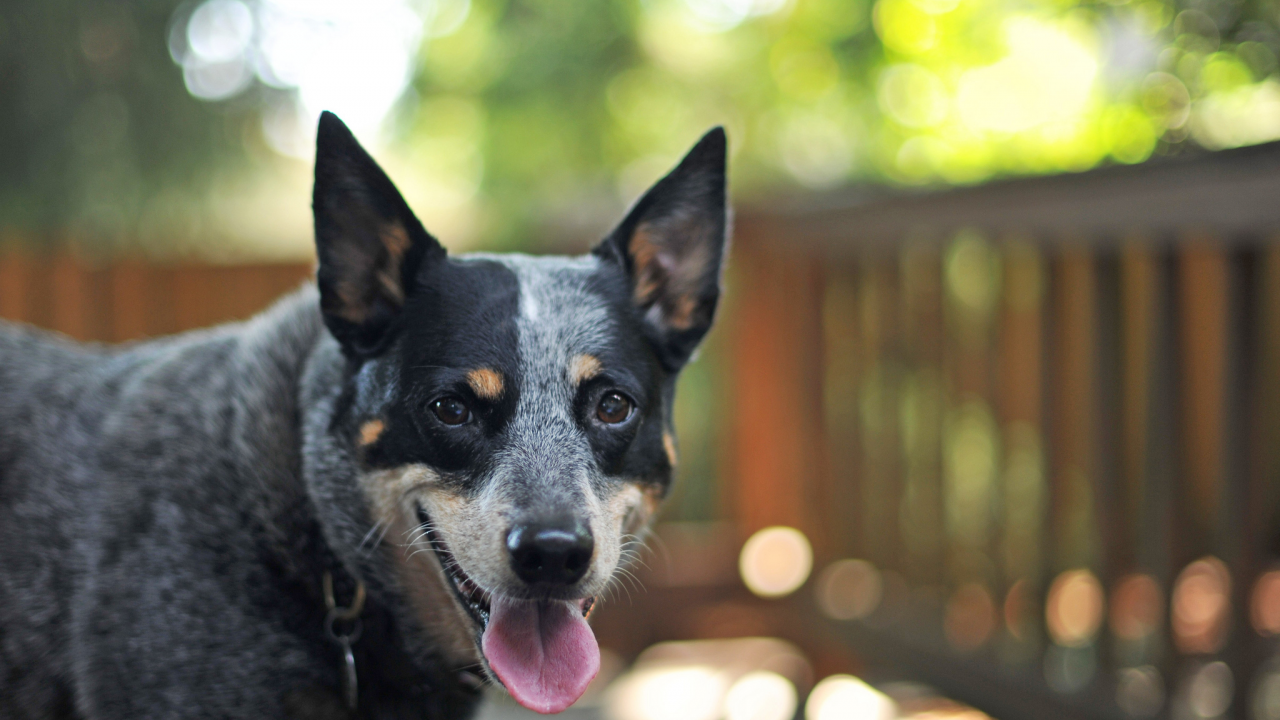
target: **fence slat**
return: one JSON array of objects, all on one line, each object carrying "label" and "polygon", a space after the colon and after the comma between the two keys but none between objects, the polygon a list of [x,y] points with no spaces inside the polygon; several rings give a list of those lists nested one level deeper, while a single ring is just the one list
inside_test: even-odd
[{"label": "fence slat", "polygon": [[0,256],[0,317],[16,321],[27,321],[30,317],[30,302],[32,265],[30,257],[26,253],[12,248]]}]

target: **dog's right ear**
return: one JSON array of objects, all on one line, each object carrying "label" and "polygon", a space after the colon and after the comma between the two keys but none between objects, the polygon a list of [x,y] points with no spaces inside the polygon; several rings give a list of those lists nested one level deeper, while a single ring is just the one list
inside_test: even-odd
[{"label": "dog's right ear", "polygon": [[318,262],[317,281],[325,324],[350,356],[371,357],[382,351],[395,333],[398,317],[407,297],[414,291],[414,280],[424,264],[443,261],[446,250],[421,225],[387,175],[366,152],[339,118],[326,110],[320,117],[317,139],[313,209]]},{"label": "dog's right ear", "polygon": [[720,294],[722,269],[726,249],[728,226],[728,211],[726,199],[726,138],[723,128],[718,127],[705,134],[678,165],[637,201],[621,224],[593,252],[600,257],[621,265],[630,279],[631,298],[666,369],[675,372],[687,362],[711,326]]}]

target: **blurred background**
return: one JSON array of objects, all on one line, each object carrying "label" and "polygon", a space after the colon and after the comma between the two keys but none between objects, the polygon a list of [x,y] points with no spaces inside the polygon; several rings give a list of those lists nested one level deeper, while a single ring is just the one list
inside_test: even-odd
[{"label": "blurred background", "polygon": [[[569,714],[612,720],[833,720],[841,718],[1280,718],[1280,245],[1280,3],[1268,0],[335,0],[3,0],[0,24],[0,314],[89,340],[128,341],[248,316],[311,275],[310,179],[315,120],[322,109],[338,112],[384,166],[427,226],[451,250],[584,251],[712,124],[728,128],[737,223],[724,315],[699,359],[684,372],[679,392],[680,478],[647,555],[594,618],[606,658],[599,683]],[[500,699],[486,713],[511,718],[521,711]]]}]

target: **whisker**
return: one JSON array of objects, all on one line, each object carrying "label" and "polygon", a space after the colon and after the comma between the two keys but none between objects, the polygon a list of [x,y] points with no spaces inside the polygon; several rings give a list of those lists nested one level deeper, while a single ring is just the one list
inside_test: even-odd
[{"label": "whisker", "polygon": [[661,558],[665,566],[669,568],[674,566],[670,551],[667,545],[660,535],[651,531],[646,529],[641,540],[653,539],[653,543],[647,543],[647,546],[653,549],[656,553],[660,553]]},{"label": "whisker", "polygon": [[642,592],[646,591],[643,582],[638,577],[626,570],[620,568],[620,575],[633,583],[637,592]]},{"label": "whisker", "polygon": [[651,567],[643,558],[642,553],[645,549],[642,545],[639,549],[635,548],[625,547],[620,551],[620,560],[629,565],[638,565],[647,570],[652,571]]},{"label": "whisker", "polygon": [[[369,529],[355,551],[366,557],[374,551],[383,541],[390,528],[390,523],[383,519],[379,519]],[[376,535],[376,539],[370,544],[367,551],[365,551],[365,545]]]},{"label": "whisker", "polygon": [[383,523],[383,519],[379,519],[371,525],[369,529],[363,537],[357,548],[357,551],[362,550],[367,542],[373,537]]}]

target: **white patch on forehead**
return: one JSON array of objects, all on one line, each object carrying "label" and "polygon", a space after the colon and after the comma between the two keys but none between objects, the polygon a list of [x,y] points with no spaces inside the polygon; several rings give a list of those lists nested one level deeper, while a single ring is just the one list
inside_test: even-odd
[{"label": "white patch on forehead", "polygon": [[465,257],[491,260],[504,265],[516,275],[520,291],[520,315],[519,322],[521,351],[532,350],[536,355],[525,358],[527,364],[542,364],[548,351],[564,354],[593,350],[590,345],[602,343],[611,322],[602,300],[588,286],[589,279],[599,268],[599,259],[592,255],[574,257],[552,256],[533,256],[522,254],[477,254]]},{"label": "white patch on forehead", "polygon": [[540,478],[559,478],[560,490],[576,495],[587,491],[589,468],[593,466],[591,447],[573,417],[575,386],[570,375],[571,359],[581,354],[599,354],[607,344],[613,323],[603,298],[593,291],[591,284],[601,261],[594,256],[568,257],[537,257],[515,254],[483,256],[507,267],[517,276],[520,296],[520,312],[516,319],[520,366],[520,386],[518,406],[510,426],[511,454],[519,457],[521,473]]},{"label": "white patch on forehead", "polygon": [[525,292],[522,284],[520,299],[520,305],[522,317],[526,320],[531,322],[535,322],[539,319],[540,309],[537,299],[531,293]]},{"label": "white patch on forehead", "polygon": [[553,361],[557,370],[564,368],[568,358],[577,353],[594,350],[605,341],[610,319],[601,298],[588,288],[588,279],[598,268],[598,259],[593,256],[578,258],[539,258],[517,256],[511,266],[517,275],[520,287],[522,314],[519,330],[521,351],[534,353],[523,355],[527,371],[532,366],[551,368],[547,361]]}]

